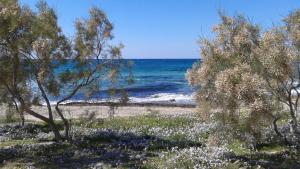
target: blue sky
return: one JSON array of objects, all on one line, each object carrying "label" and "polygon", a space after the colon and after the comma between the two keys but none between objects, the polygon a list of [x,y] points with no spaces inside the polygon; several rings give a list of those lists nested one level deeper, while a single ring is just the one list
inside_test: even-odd
[{"label": "blue sky", "polygon": [[[282,18],[292,11],[300,7],[300,0],[46,0],[49,5],[54,8],[57,13],[59,24],[68,36],[72,36],[74,32],[74,22],[76,18],[83,18],[87,17],[89,7],[97,6],[105,11],[111,21],[114,25],[114,33],[115,38],[112,43],[123,43],[125,47],[122,54],[126,58],[199,58],[199,46],[196,41],[201,37],[212,38],[211,28],[215,24],[219,22],[218,14],[218,10],[225,11],[226,14],[231,15],[238,13],[247,16],[252,22],[260,25],[263,29],[279,24]],[[28,4],[33,8],[38,0],[19,0],[23,4]]]}]

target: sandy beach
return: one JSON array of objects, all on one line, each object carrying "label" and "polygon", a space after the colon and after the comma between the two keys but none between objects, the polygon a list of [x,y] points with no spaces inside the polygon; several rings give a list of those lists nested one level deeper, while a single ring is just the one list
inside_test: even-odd
[{"label": "sandy beach", "polygon": [[[131,104],[133,105],[120,106],[116,108],[114,112],[114,116],[119,117],[133,116],[150,114],[153,113],[163,115],[190,115],[195,113],[195,109],[193,106],[175,105],[151,105],[153,104],[148,105],[144,105]],[[109,106],[98,104],[100,105],[94,104],[72,104],[68,105],[62,105],[61,108],[67,118],[78,118],[87,116],[92,113],[95,113],[95,118],[105,118],[109,117],[111,112]],[[48,112],[46,106],[33,106],[32,109],[42,115],[47,116]],[[0,116],[4,116],[7,108],[4,106],[0,106]],[[30,115],[26,114],[25,116],[26,120],[39,120],[34,117]],[[54,112],[54,116],[55,118],[59,119],[58,115],[55,113],[55,109],[53,106],[52,109]]]}]

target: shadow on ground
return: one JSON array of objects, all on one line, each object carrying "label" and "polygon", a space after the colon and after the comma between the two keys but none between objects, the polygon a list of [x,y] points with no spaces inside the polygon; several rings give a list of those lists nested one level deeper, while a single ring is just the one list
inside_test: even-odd
[{"label": "shadow on ground", "polygon": [[158,156],[158,152],[161,150],[168,150],[175,146],[181,148],[196,146],[200,146],[202,144],[185,140],[181,141],[173,141],[161,139],[154,136],[144,135],[136,135],[132,133],[117,133],[113,131],[100,131],[90,136],[84,136],[75,140],[74,143],[37,142],[37,144],[21,145],[17,145],[10,147],[0,149],[0,167],[8,164],[19,163],[40,168],[70,168],[101,167],[106,166],[115,167],[138,168],[142,167],[144,161],[149,158]]},{"label": "shadow on ground", "polygon": [[[99,130],[91,134],[87,132],[75,137],[74,142],[70,143],[65,142],[61,143],[57,143],[47,140],[38,140],[35,136],[42,132],[46,133],[50,131],[47,127],[40,125],[35,125],[29,124],[24,127],[16,126],[4,126],[0,127],[0,137],[9,137],[14,144],[11,146],[2,146],[0,141],[0,167],[21,168],[27,168],[32,166],[38,168],[101,168],[112,167],[135,168],[145,168],[144,162],[153,157],[159,157],[161,151],[170,151],[174,146],[179,149],[191,147],[199,147],[203,146],[201,143],[188,140],[188,138],[179,140],[168,140],[150,135],[139,135],[129,132],[117,132],[113,130]],[[239,156],[232,154],[226,157],[231,163],[236,163],[242,167],[243,163],[251,164],[249,166],[260,166],[264,168],[300,168],[300,164],[293,157],[292,151],[281,151],[277,153],[271,153],[253,152]],[[29,144],[19,144],[19,142],[14,142],[23,138]]]}]

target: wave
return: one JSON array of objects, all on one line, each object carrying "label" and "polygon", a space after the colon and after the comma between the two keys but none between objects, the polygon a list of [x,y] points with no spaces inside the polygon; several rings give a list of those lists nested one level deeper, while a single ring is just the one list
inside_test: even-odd
[{"label": "wave", "polygon": [[[195,101],[193,99],[193,95],[183,94],[165,93],[160,93],[158,94],[154,94],[147,97],[129,97],[129,103],[157,103],[176,104],[191,104],[191,105],[195,104]],[[73,103],[71,102],[92,103],[102,103],[110,101],[111,102],[118,102],[118,99],[113,100],[101,99],[92,99],[88,100],[69,100],[61,104]],[[55,105],[56,103],[55,101],[51,101],[51,105]],[[45,105],[45,103],[42,104]]]},{"label": "wave", "polygon": [[134,103],[171,103],[190,104],[194,104],[193,96],[191,95],[182,94],[166,93],[160,93],[158,94],[154,94],[147,97],[131,97],[129,98],[129,102]]}]

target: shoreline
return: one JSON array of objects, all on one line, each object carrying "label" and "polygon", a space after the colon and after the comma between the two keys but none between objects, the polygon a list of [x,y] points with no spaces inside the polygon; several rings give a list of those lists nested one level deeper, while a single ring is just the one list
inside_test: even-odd
[{"label": "shoreline", "polygon": [[109,106],[113,104],[118,107],[165,107],[169,108],[167,107],[173,108],[171,107],[188,108],[196,108],[196,105],[194,104],[175,103],[155,103],[151,102],[135,103],[125,103],[127,104],[112,102],[94,102],[96,103],[90,102],[76,102],[72,101],[74,102],[69,102],[62,105],[65,106]]},{"label": "shoreline", "polygon": [[[107,118],[112,116],[119,117],[129,117],[134,116],[145,115],[154,113],[155,114],[177,116],[185,116],[194,115],[196,111],[195,105],[179,104],[152,103],[130,103],[126,104],[114,103],[116,106],[112,113],[112,111],[109,106],[109,102],[98,103],[80,102],[70,102],[61,105],[60,107],[64,114],[66,118],[71,119],[82,118],[87,117],[91,114],[94,114],[95,118]],[[48,111],[46,105],[40,105],[38,106],[32,106],[32,110],[44,116],[48,116]],[[2,105],[0,108],[0,117],[3,116],[4,118],[7,107]],[[26,113],[25,114],[25,120],[41,121]],[[55,112],[53,115],[55,119],[60,119],[59,115]],[[52,109],[55,110],[54,105],[51,105]]]}]

